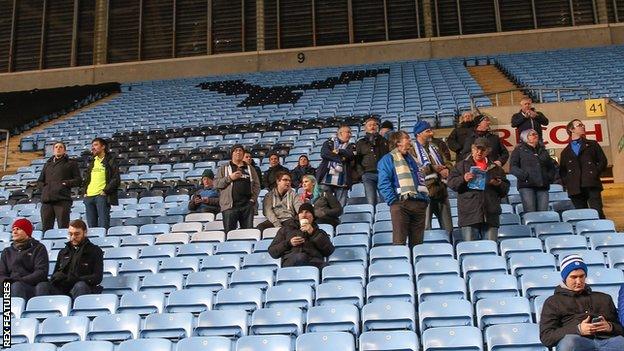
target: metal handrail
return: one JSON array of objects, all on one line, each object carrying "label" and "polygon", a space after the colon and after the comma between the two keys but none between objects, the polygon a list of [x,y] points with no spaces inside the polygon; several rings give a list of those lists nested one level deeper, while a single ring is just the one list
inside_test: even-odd
[{"label": "metal handrail", "polygon": [[513,104],[514,96],[513,92],[530,92],[537,97],[538,103],[543,103],[543,93],[546,91],[555,91],[557,94],[557,102],[561,102],[561,91],[579,91],[583,92],[587,94],[588,99],[591,98],[591,92],[588,88],[568,87],[556,87],[536,86],[529,87],[509,89],[505,90],[486,93],[474,94],[470,95],[471,102],[471,106],[472,110],[479,110],[476,106],[475,99],[481,97],[486,97],[495,96],[495,106],[499,106],[499,94],[510,94],[511,104]]},{"label": "metal handrail", "polygon": [[3,167],[3,171],[6,172],[8,163],[9,145],[10,131],[5,129],[0,129],[0,133],[5,133],[6,135],[5,147],[4,154]]}]

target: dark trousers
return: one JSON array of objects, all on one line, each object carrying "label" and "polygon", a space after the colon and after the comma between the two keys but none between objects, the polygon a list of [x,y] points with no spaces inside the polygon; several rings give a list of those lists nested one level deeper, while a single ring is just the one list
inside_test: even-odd
[{"label": "dark trousers", "polygon": [[281,267],[304,266],[314,266],[321,269],[328,265],[325,261],[316,257],[310,258],[304,251],[299,253],[292,253],[287,256],[283,256]]},{"label": "dark trousers", "polygon": [[99,195],[97,196],[88,196],[84,198],[85,209],[86,211],[87,223],[90,228],[95,227],[100,227],[108,229],[110,222],[110,205],[108,202],[107,196],[103,195]]},{"label": "dark trousers", "polygon": [[35,296],[35,286],[30,285],[22,282],[13,282],[15,283],[11,283],[11,297],[20,297],[27,301],[32,297]]},{"label": "dark trousers", "polygon": [[581,209],[588,208],[595,209],[598,213],[601,220],[606,218],[603,211],[603,205],[601,195],[601,189],[593,187],[581,187],[581,193],[576,195],[571,195],[569,196],[573,204],[576,209]]},{"label": "dark trousers", "polygon": [[41,216],[42,228],[43,232],[50,229],[54,229],[54,221],[56,220],[59,229],[62,228],[68,228],[70,220],[70,216],[72,201],[58,201],[56,202],[46,203],[42,203],[41,208]]},{"label": "dark trousers", "polygon": [[408,245],[410,249],[416,245],[421,244],[423,241],[426,219],[426,210],[428,205],[425,201],[411,200],[400,200],[390,206],[393,235],[393,244],[398,245],[404,245],[409,238]]},{"label": "dark trousers", "polygon": [[223,223],[225,234],[232,230],[235,230],[240,225],[239,229],[248,229],[253,227],[254,207],[256,203],[251,203],[243,207],[234,207],[228,210],[222,212],[223,219]]},{"label": "dark trousers", "polygon": [[37,285],[35,291],[36,296],[59,295],[68,295],[74,300],[79,296],[89,294],[101,293],[101,289],[97,288],[93,288],[84,282],[79,280],[69,291],[64,290],[53,284],[49,282],[42,282]]}]

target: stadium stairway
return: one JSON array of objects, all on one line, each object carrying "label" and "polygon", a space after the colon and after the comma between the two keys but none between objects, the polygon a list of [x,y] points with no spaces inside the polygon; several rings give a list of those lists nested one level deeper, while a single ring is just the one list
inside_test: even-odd
[{"label": "stadium stairway", "polygon": [[[481,66],[477,66],[467,67],[469,72],[482,88],[485,94],[501,91],[510,90],[520,88],[511,81],[494,65],[483,65]],[[526,97],[523,93],[516,91],[516,92],[504,94],[499,94],[497,103],[495,95],[489,97],[493,106],[518,105],[521,98]]]}]

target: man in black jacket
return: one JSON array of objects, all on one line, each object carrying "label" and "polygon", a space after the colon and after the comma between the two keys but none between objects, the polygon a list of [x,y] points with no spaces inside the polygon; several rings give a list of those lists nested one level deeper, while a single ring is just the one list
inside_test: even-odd
[{"label": "man in black jacket", "polygon": [[118,195],[117,191],[121,181],[118,166],[113,155],[107,152],[107,142],[101,138],[95,138],[92,142],[92,148],[91,150],[93,157],[85,173],[85,196],[84,200],[86,211],[87,222],[90,227],[99,227],[108,228],[110,221],[110,206],[118,204]]},{"label": "man in black jacket", "polygon": [[315,175],[316,171],[316,168],[312,167],[310,164],[308,156],[304,154],[299,156],[298,165],[291,171],[292,179],[292,187],[297,190],[301,185],[302,180],[305,175]]},{"label": "man in black jacket", "polygon": [[509,157],[509,153],[507,149],[503,144],[499,136],[491,132],[490,129],[491,121],[489,117],[485,115],[479,115],[474,118],[474,131],[466,137],[462,150],[457,156],[457,160],[458,162],[466,158],[471,155],[473,143],[480,138],[486,139],[489,145],[490,150],[488,156],[489,160],[501,167],[506,163]]},{"label": "man in black jacket", "polygon": [[520,102],[521,110],[513,115],[511,119],[511,126],[517,129],[518,134],[522,133],[525,130],[534,129],[538,134],[539,140],[543,142],[542,127],[548,125],[549,121],[543,113],[535,110],[532,106],[532,98],[525,97]]},{"label": "man in black jacket", "polygon": [[[473,131],[474,127],[474,114],[470,111],[464,111],[459,118],[459,122],[455,128],[451,132],[447,138],[446,142],[450,150],[452,150],[455,154],[459,154],[462,150],[466,139]],[[460,159],[458,155],[457,160],[458,162]]]},{"label": "man in black jacket", "polygon": [[87,294],[96,294],[102,292],[102,287],[98,285],[101,283],[103,275],[103,252],[100,247],[90,242],[87,236],[87,227],[84,221],[78,219],[71,222],[68,229],[68,234],[69,240],[64,248],[58,253],[58,258],[50,282],[45,282],[39,283],[36,287],[36,296],[53,295],[67,295],[75,299],[79,296]]},{"label": "man in black jacket", "polygon": [[387,140],[378,133],[379,124],[377,118],[373,117],[369,117],[364,124],[366,135],[356,142],[356,169],[358,174],[361,178],[365,191],[365,195],[368,203],[374,206],[378,203],[378,199],[377,185],[378,181],[377,163],[383,156],[389,152]]},{"label": "man in black jacket", "polygon": [[321,269],[326,266],[325,257],[331,255],[335,249],[328,235],[315,223],[314,210],[313,206],[308,203],[304,203],[299,207],[298,214],[298,218],[285,222],[283,227],[277,233],[268,249],[269,254],[275,259],[282,258],[281,267],[298,266],[315,266]]},{"label": "man in black jacket", "polygon": [[561,275],[564,282],[555,288],[554,295],[549,297],[544,303],[540,320],[540,339],[545,346],[550,348],[556,346],[558,351],[591,350],[624,350],[624,329],[618,320],[617,311],[610,295],[594,291],[586,285],[587,267],[579,255],[572,254],[565,257],[561,262]]},{"label": "man in black jacket", "polygon": [[38,241],[32,237],[33,227],[31,222],[24,218],[16,220],[13,224],[12,229],[12,244],[3,250],[0,259],[0,283],[11,282],[11,297],[20,297],[26,300],[35,295],[35,288],[38,283],[46,281],[49,268],[49,261],[46,247]]},{"label": "man in black jacket", "polygon": [[566,129],[571,138],[570,142],[564,149],[561,154],[559,171],[562,181],[575,208],[579,209],[584,208],[592,208],[598,211],[599,217],[603,219],[605,218],[601,196],[601,192],[603,188],[600,176],[607,166],[607,159],[601,147],[596,141],[588,140],[585,137],[585,126],[580,120],[575,119],[567,124]]},{"label": "man in black jacket", "polygon": [[277,184],[276,180],[276,176],[279,171],[284,171],[290,173],[288,169],[280,164],[280,158],[278,154],[272,151],[269,155],[269,169],[264,173],[263,178],[266,184],[266,188],[269,190],[273,189]]},{"label": "man in black jacket", "polygon": [[71,192],[71,188],[81,186],[81,179],[79,167],[76,161],[67,156],[65,143],[58,142],[53,145],[54,151],[54,155],[45,164],[40,174],[38,181],[38,186],[42,190],[41,207],[41,211],[42,231],[53,229],[55,218],[59,228],[67,228],[69,224],[72,201]]}]

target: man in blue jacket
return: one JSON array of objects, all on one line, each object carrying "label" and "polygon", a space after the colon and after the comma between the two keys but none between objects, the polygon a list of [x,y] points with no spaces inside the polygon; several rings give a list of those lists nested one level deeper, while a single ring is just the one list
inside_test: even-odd
[{"label": "man in blue jacket", "polygon": [[424,179],[419,173],[416,160],[412,154],[412,142],[408,133],[401,131],[397,131],[392,135],[389,143],[392,150],[377,163],[378,173],[378,190],[390,207],[393,232],[393,245],[404,245],[409,236],[409,248],[422,243],[425,227],[426,211],[429,200],[428,194]]}]

